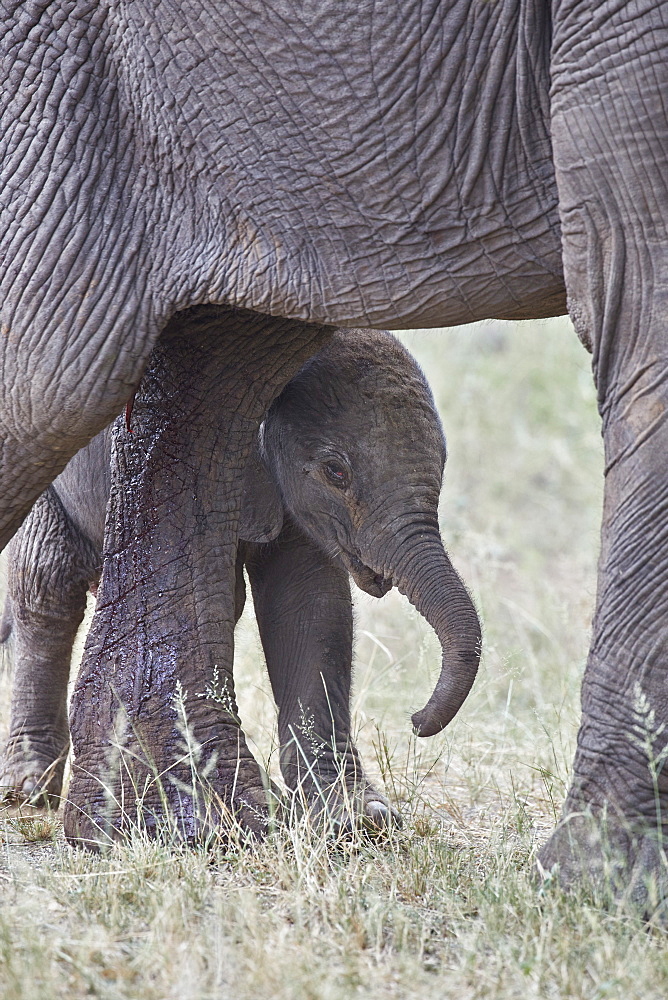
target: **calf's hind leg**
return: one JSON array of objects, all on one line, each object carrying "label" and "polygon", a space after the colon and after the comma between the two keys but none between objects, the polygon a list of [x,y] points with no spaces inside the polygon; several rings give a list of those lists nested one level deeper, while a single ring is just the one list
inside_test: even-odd
[{"label": "calf's hind leg", "polygon": [[58,805],[69,742],[67,711],[67,689],[74,638],[84,615],[87,589],[98,570],[97,559],[91,546],[70,521],[53,489],[49,489],[40,498],[10,545],[9,556],[8,626],[11,622],[14,651],[14,671],[9,734],[0,766],[0,803],[6,806],[28,803],[32,805]]}]

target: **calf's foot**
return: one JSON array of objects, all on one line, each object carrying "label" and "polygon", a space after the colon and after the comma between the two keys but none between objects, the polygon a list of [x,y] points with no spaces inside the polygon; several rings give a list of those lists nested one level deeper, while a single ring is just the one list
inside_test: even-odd
[{"label": "calf's foot", "polygon": [[357,830],[373,834],[387,833],[393,828],[400,828],[402,824],[401,815],[390,803],[386,796],[380,792],[369,782],[359,783],[351,786],[338,781],[328,787],[322,787],[311,797],[310,806],[311,815],[318,819],[323,819],[330,831],[336,836],[345,835]]},{"label": "calf's foot", "polygon": [[312,747],[307,750],[295,741],[283,754],[281,766],[295,809],[308,813],[317,826],[322,826],[334,837],[346,836],[357,830],[379,834],[402,826],[402,820],[398,811],[392,807],[386,796],[377,790],[365,775],[355,748],[339,752],[323,748],[313,756]]}]

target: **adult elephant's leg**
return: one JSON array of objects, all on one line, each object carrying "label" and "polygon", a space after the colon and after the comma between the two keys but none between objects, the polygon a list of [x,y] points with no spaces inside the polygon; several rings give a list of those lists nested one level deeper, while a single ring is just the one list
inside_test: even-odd
[{"label": "adult elephant's leg", "polygon": [[589,874],[599,879],[606,869],[639,896],[646,894],[645,879],[666,865],[661,840],[668,829],[668,356],[668,127],[666,108],[668,31],[665,10],[646,0],[638,4],[603,4],[594,21],[587,5],[563,5],[556,16],[553,79],[553,134],[563,230],[564,259],[571,313],[580,335],[591,343],[605,445],[605,494],[597,602],[591,647],[583,686],[582,716],[572,782],[559,827],[539,856],[545,869],[557,863],[564,882]]},{"label": "adult elephant's leg", "polygon": [[9,542],[39,496],[62,471],[69,460],[120,413],[140,381],[159,324],[139,310],[128,310],[130,317],[116,323],[109,303],[110,317],[98,320],[95,313],[86,319],[77,317],[67,329],[54,329],[39,314],[33,325],[16,321],[12,330],[4,326],[0,305],[0,526],[0,551]]},{"label": "adult elephant's leg", "polygon": [[350,702],[353,626],[349,576],[290,524],[286,525],[275,544],[249,547],[247,565],[260,633],[274,695],[279,711],[278,721],[281,769],[287,785],[316,815],[326,813],[337,828],[358,824],[381,827],[398,818],[386,799],[367,779],[350,732]]},{"label": "adult elephant's leg", "polygon": [[14,669],[9,737],[0,763],[0,803],[12,805],[27,802],[34,805],[58,804],[65,762],[69,746],[69,734],[66,701],[72,651],[75,635],[84,615],[88,586],[99,572],[99,558],[93,547],[76,529],[67,516],[54,490],[49,488],[39,499],[10,545],[8,601],[11,617]]},{"label": "adult elephant's leg", "polygon": [[237,717],[232,678],[238,524],[245,466],[267,406],[305,361],[325,343],[330,330],[239,311],[202,307],[177,316],[163,333],[133,405],[130,435],[120,418],[114,429],[110,499],[107,514],[104,563],[97,608],[71,708],[71,729],[75,758],[64,826],[70,840],[98,844],[137,823],[157,832],[171,822],[186,839],[199,836],[230,812],[248,829],[261,834],[267,821],[261,772],[248,750]]}]

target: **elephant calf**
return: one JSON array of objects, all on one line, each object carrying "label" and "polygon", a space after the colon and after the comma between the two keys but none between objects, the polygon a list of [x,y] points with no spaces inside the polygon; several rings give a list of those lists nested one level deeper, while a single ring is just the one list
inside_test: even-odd
[{"label": "elephant calf", "polygon": [[[245,602],[244,566],[248,573],[272,688],[278,707],[281,770],[289,788],[301,792],[314,810],[324,803],[335,820],[384,826],[395,816],[387,801],[366,779],[350,734],[350,695],[353,628],[349,573],[361,589],[378,598],[397,585],[436,630],[443,648],[443,671],[428,706],[412,720],[422,736],[437,732],[453,717],[469,691],[477,669],[480,634],[476,612],[443,547],[438,528],[437,509],[445,456],[443,433],[425,377],[407,351],[391,335],[372,331],[337,331],[325,349],[308,362],[273,403],[262,426],[256,450],[247,467],[237,563],[236,618]],[[110,427],[79,453],[39,500],[11,544],[9,586],[2,639],[14,634],[15,672],[10,731],[0,777],[6,801],[58,802],[69,741],[66,702],[72,644],[84,612],[87,588],[95,588],[100,576],[112,431]],[[229,807],[242,812],[244,788],[229,791]]]}]

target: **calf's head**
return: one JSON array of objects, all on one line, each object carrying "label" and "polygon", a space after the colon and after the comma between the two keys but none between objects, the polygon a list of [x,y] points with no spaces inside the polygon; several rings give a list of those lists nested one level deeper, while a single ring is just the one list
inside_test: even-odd
[{"label": "calf's head", "polygon": [[[333,559],[346,568],[360,588],[378,598],[396,585],[434,628],[444,650],[441,675],[426,707],[412,717],[417,733],[426,737],[439,731],[453,718],[467,695],[476,673],[480,654],[480,626],[473,602],[447,556],[439,533],[437,509],[446,452],[443,433],[428,384],[411,355],[387,332],[339,330],[324,350],[308,362],[272,404],[262,427],[256,464],[247,493],[256,524],[265,525],[252,540],[265,541],[277,535],[284,512]],[[269,470],[271,483],[259,488],[260,462]]]}]

